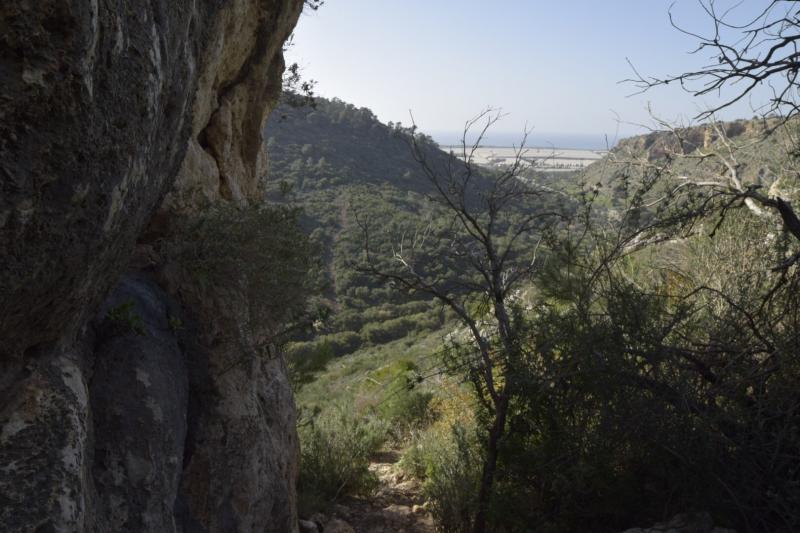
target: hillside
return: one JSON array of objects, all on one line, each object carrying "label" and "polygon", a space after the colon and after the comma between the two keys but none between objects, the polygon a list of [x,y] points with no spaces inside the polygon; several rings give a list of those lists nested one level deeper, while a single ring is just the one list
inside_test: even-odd
[{"label": "hillside", "polygon": [[[302,221],[322,256],[317,282],[323,296],[320,301],[323,319],[316,322],[313,331],[299,334],[287,350],[297,379],[305,383],[330,360],[355,351],[364,346],[378,346],[409,335],[419,335],[440,329],[445,316],[421,295],[405,296],[353,268],[362,254],[362,230],[357,220],[367,221],[376,228],[378,238],[388,243],[406,228],[412,228],[431,214],[431,206],[425,195],[431,189],[408,144],[395,127],[380,123],[371,111],[336,100],[317,99],[315,108],[283,105],[276,110],[265,135],[270,146],[273,184],[267,196],[273,201],[294,203],[303,207]],[[426,156],[439,165],[449,158],[429,140],[423,139]]]},{"label": "hillside", "polygon": [[[342,185],[392,185],[400,189],[421,192],[428,191],[427,182],[407,143],[398,133],[401,125],[382,124],[368,108],[358,108],[341,100],[317,98],[314,107],[294,107],[284,104],[277,108],[269,121],[265,136],[269,148],[273,177],[290,181],[298,193],[331,188]],[[429,138],[427,142],[431,156],[441,161],[447,156],[436,148]]]},{"label": "hillside", "polygon": [[[724,523],[732,523],[728,510],[697,488],[711,475],[738,476],[726,459],[674,475],[691,477],[665,516],[661,500],[640,487],[652,485],[654,494],[682,482],[660,467],[675,459],[670,451],[653,448],[654,441],[687,450],[696,457],[726,456],[730,449],[712,449],[705,438],[686,448],[687,437],[696,433],[695,412],[671,408],[675,386],[706,412],[744,424],[748,415],[706,398],[709,392],[721,398],[740,393],[726,385],[739,379],[737,369],[720,363],[717,344],[732,355],[761,341],[758,336],[732,339],[727,327],[739,317],[720,319],[713,313],[738,305],[724,291],[750,290],[743,303],[757,302],[778,249],[752,256],[753,243],[762,243],[766,221],[751,219],[745,209],[730,214],[716,239],[690,238],[609,259],[595,252],[612,249],[622,210],[639,184],[652,185],[645,194],[662,196],[674,174],[650,183],[649,165],[661,166],[678,147],[666,131],[624,140],[607,157],[578,174],[524,174],[558,201],[558,213],[569,215],[599,183],[592,217],[564,217],[589,226],[572,248],[570,225],[556,225],[546,252],[554,262],[519,289],[528,306],[521,331],[526,356],[516,369],[518,394],[502,469],[514,480],[500,488],[498,521],[513,532],[537,523],[543,530],[575,531],[591,523],[594,531],[618,531],[632,523],[647,523],[689,509],[697,500]],[[384,266],[392,262],[391,246],[437,217],[425,177],[396,127],[380,124],[371,112],[336,101],[319,100],[315,109],[280,107],[265,137],[273,147],[271,201],[302,206],[302,222],[321,254],[317,277],[319,314],[311,329],[296,335],[286,346],[298,408],[302,456],[299,486],[300,516],[311,517],[320,512],[358,524],[375,521],[390,529],[412,516],[441,525],[460,520],[459,507],[473,501],[482,445],[477,439],[488,412],[471,386],[471,377],[451,366],[454,348],[443,341],[459,322],[421,294],[405,294],[357,270],[364,236],[359,221],[369,221]],[[727,134],[720,140],[701,127],[682,131],[687,158],[671,160],[673,173],[720,179],[721,159],[692,157],[733,146],[743,183],[770,186],[783,169],[781,133],[762,139],[755,124],[743,121],[721,125]],[[459,276],[446,262],[452,252],[431,250],[442,280]],[[450,158],[429,141],[425,145],[427,159],[440,169]],[[782,338],[786,316],[763,316],[777,340]],[[607,277],[581,276],[596,269],[594,261],[608,261]],[[586,507],[582,482],[593,486],[592,506]],[[475,292],[475,313],[492,320]],[[632,414],[662,409],[659,417],[632,418]],[[691,288],[707,284],[715,289],[711,297]],[[660,212],[648,204],[640,213],[656,217]],[[432,504],[428,511],[412,511],[423,500]],[[540,209],[547,201],[511,213]],[[703,371],[711,366],[716,375],[709,381]],[[757,358],[743,372],[760,369]],[[649,361],[659,360],[657,372],[650,372]],[[559,478],[572,479],[568,484],[550,484]],[[558,256],[559,250],[580,252]]]},{"label": "hillside", "polygon": [[[471,403],[458,377],[443,372],[443,337],[459,325],[450,311],[421,293],[405,294],[356,269],[363,252],[363,233],[358,221],[370,221],[376,246],[384,252],[376,258],[382,268],[392,262],[391,247],[439,217],[431,185],[398,126],[381,124],[368,109],[360,109],[337,100],[317,99],[316,108],[281,106],[276,110],[265,134],[271,152],[271,187],[267,194],[270,201],[302,206],[302,220],[321,256],[316,282],[322,293],[317,304],[322,310],[310,331],[299,332],[286,347],[300,415],[299,427],[304,451],[299,490],[301,516],[310,516],[338,498],[339,488],[324,476],[336,462],[337,446],[374,448],[374,442],[360,443],[364,435],[378,435],[377,441],[387,441],[386,455],[400,457],[399,452],[409,449],[411,435],[424,435],[425,444],[413,444],[418,455],[402,453],[404,475],[422,481],[428,453],[448,453],[452,423],[471,424]],[[423,135],[422,140],[426,162],[439,173],[458,162]],[[433,249],[431,263],[444,279],[464,279],[464,272],[447,263],[453,251]],[[479,195],[491,181],[486,178],[498,169],[483,168],[471,184],[471,194]],[[548,174],[525,172],[525,177],[553,185],[572,173]],[[542,199],[514,207],[514,216],[549,207]],[[369,475],[364,471],[363,485],[370,486]],[[347,502],[361,509],[365,502]],[[358,493],[358,483],[348,491]]]},{"label": "hillside", "polygon": [[790,150],[795,122],[779,127],[776,119],[757,119],[753,118],[719,123],[719,128],[706,124],[677,129],[673,132],[662,130],[623,139],[601,160],[587,167],[580,175],[585,182],[607,184],[620,176],[627,163],[636,160],[662,164],[669,158],[674,175],[692,175],[704,179],[718,176],[726,171],[721,159],[713,154],[717,154],[736,165],[738,174],[744,185],[758,185],[769,187],[783,171],[787,162],[786,155]]},{"label": "hillside", "polygon": [[[434,190],[408,142],[408,130],[399,125],[381,123],[369,109],[359,108],[341,101],[318,98],[315,106],[295,107],[284,104],[276,109],[264,135],[270,148],[272,181],[268,196],[273,202],[287,202],[302,206],[303,222],[320,252],[321,262],[317,282],[324,296],[320,302],[326,316],[315,324],[314,331],[299,335],[288,350],[300,381],[306,382],[332,358],[355,352],[359,347],[383,345],[404,337],[424,336],[442,327],[447,314],[422,294],[402,295],[394,288],[385,286],[355,268],[363,252],[363,230],[358,221],[372,226],[372,239],[384,253],[376,257],[382,265],[391,262],[391,247],[398,245],[402,237],[426,226],[434,216],[437,205],[429,200]],[[444,173],[457,160],[440,149],[428,136],[417,136],[427,164],[436,171]],[[531,174],[549,185],[571,178],[571,173]],[[493,169],[484,168],[472,183],[472,193],[479,194]],[[444,263],[442,275],[456,278]],[[542,204],[532,204],[522,209],[542,209]]]},{"label": "hillside", "polygon": [[[305,452],[299,487],[300,514],[307,517],[329,508],[329,501],[338,499],[340,478],[332,482],[323,476],[337,460],[326,454],[354,453],[365,466],[370,459],[352,450],[355,427],[351,417],[377,413],[380,417],[368,423],[367,435],[376,435],[366,448],[371,450],[390,433],[399,439],[398,431],[426,415],[428,403],[434,395],[433,382],[410,387],[435,367],[449,315],[423,294],[403,294],[354,268],[363,254],[363,232],[357,221],[370,222],[379,247],[391,246],[402,232],[426,224],[434,209],[426,194],[432,191],[399,128],[380,123],[372,112],[335,100],[317,99],[315,108],[281,105],[275,112],[264,135],[270,147],[272,177],[268,200],[302,206],[302,221],[321,257],[316,272],[318,318],[310,329],[297,333],[285,350],[295,388],[301,438]],[[423,138],[423,151],[432,163],[440,166],[450,159],[431,140]],[[347,491],[353,493],[376,482],[367,471],[359,471],[360,481]],[[324,438],[314,429],[318,423],[330,433]],[[388,254],[379,255],[378,262],[392,261]],[[379,509],[376,520],[387,521]],[[318,441],[326,451],[315,452]]]}]

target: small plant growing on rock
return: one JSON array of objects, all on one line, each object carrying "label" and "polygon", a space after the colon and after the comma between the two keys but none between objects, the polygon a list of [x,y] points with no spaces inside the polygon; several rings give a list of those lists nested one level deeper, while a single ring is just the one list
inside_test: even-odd
[{"label": "small plant growing on rock", "polygon": [[170,314],[169,320],[169,324],[171,331],[176,332],[183,329],[183,321],[178,317]]},{"label": "small plant growing on rock", "polygon": [[146,330],[142,319],[135,309],[135,304],[133,300],[128,300],[110,309],[107,315],[107,319],[111,321],[117,326],[125,332],[132,332],[138,335],[146,335]]}]

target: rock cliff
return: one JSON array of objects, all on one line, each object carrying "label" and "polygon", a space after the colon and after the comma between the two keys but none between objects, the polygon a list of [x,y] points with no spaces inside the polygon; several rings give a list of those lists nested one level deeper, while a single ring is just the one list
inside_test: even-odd
[{"label": "rock cliff", "polygon": [[175,221],[219,203],[242,205],[258,202],[267,163],[261,138],[263,120],[279,94],[283,67],[282,46],[299,17],[303,0],[155,0],[134,5],[121,0],[9,0],[0,5],[0,405],[0,531],[184,531],[295,531],[294,487],[297,459],[293,401],[280,356],[263,357],[253,348],[258,340],[239,327],[248,302],[198,287],[151,247]]}]

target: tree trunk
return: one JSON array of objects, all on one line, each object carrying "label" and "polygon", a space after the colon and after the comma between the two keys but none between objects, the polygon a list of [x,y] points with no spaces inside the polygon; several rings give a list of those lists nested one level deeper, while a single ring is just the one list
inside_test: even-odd
[{"label": "tree trunk", "polygon": [[489,505],[491,500],[499,450],[499,443],[504,433],[508,406],[508,396],[504,390],[496,404],[495,418],[489,432],[486,458],[484,462],[477,504],[477,510],[473,526],[473,533],[485,533],[489,509]]}]

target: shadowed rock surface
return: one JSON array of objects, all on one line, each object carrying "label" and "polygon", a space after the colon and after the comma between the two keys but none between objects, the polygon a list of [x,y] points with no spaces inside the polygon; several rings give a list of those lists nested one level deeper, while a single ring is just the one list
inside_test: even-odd
[{"label": "shadowed rock surface", "polygon": [[125,277],[112,293],[101,311],[96,328],[93,372],[89,387],[94,431],[94,450],[93,477],[97,491],[98,529],[106,531],[171,531],[175,529],[173,509],[182,469],[186,431],[188,384],[187,362],[171,327],[179,316],[174,304],[155,284],[143,277]]},{"label": "shadowed rock surface", "polygon": [[0,8],[0,302],[0,531],[292,531],[297,528],[294,495],[297,455],[293,401],[281,358],[251,359],[229,372],[221,371],[250,353],[255,340],[235,328],[248,302],[200,290],[157,255],[144,253],[162,228],[188,213],[200,213],[215,203],[258,203],[267,163],[260,134],[264,119],[279,95],[283,68],[282,48],[302,9],[302,0],[159,0],[135,5],[119,0],[8,0]]}]

